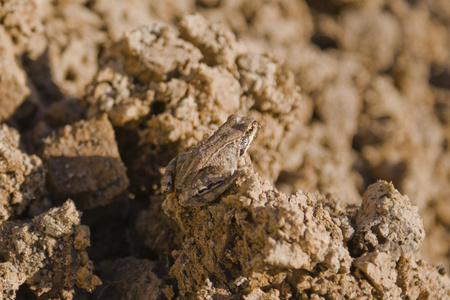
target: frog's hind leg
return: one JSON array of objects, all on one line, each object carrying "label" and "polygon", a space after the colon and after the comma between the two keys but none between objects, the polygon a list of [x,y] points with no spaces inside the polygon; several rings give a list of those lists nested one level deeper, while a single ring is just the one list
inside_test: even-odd
[{"label": "frog's hind leg", "polygon": [[238,170],[229,177],[218,185],[212,189],[211,189],[209,193],[203,196],[202,204],[198,203],[197,205],[203,205],[203,204],[212,202],[220,197],[225,191],[231,187],[231,186],[241,174]]}]

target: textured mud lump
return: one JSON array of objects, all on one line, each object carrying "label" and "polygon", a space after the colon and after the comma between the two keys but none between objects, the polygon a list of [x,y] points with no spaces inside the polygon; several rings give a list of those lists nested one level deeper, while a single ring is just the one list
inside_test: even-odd
[{"label": "textured mud lump", "polygon": [[25,210],[32,200],[42,194],[45,182],[45,174],[44,167],[40,158],[35,155],[28,155],[19,149],[19,141],[20,137],[18,133],[15,129],[11,128],[4,124],[0,124],[0,129],[0,220],[0,224],[12,216],[16,216],[20,214]]},{"label": "textured mud lump", "polygon": [[192,43],[199,48],[203,55],[206,63],[211,66],[220,65],[224,66],[231,71],[236,68],[236,59],[238,56],[247,52],[245,45],[241,42],[237,41],[235,36],[226,26],[213,23],[205,22],[205,19],[200,15],[185,16],[180,23],[179,28],[181,37],[186,40]]},{"label": "textured mud lump", "polygon": [[181,39],[177,38],[178,32],[173,28],[164,24],[158,24],[152,27],[145,27],[125,33],[125,37],[123,38],[118,46],[122,51],[124,62],[125,69],[130,74],[138,78],[143,82],[148,82],[151,80],[166,80],[174,75],[181,74],[188,75],[192,64],[196,64],[202,57],[200,51],[191,44]]},{"label": "textured mud lump", "polygon": [[353,265],[359,269],[355,272],[358,276],[358,271],[361,271],[367,277],[370,282],[382,297],[387,299],[391,298],[395,299],[400,297],[401,289],[396,285],[397,277],[396,263],[389,254],[374,252],[372,253],[368,253],[354,260]]},{"label": "textured mud lump", "polygon": [[171,286],[166,285],[164,278],[160,278],[164,266],[156,262],[145,259],[139,259],[132,257],[121,259],[114,261],[105,261],[100,264],[99,269],[100,276],[105,281],[110,283],[100,288],[96,293],[102,299],[120,300],[147,299],[171,299],[174,295]]},{"label": "textured mud lump", "polygon": [[98,56],[100,44],[106,42],[106,34],[102,31],[103,21],[99,16],[85,5],[85,1],[62,1],[54,3],[52,7],[52,17],[46,20],[45,32],[48,40],[48,62],[52,71],[51,75],[52,79],[65,94],[74,97],[80,97],[84,95],[86,86],[91,82],[98,69]]},{"label": "textured mud lump", "polygon": [[29,90],[26,84],[26,79],[25,72],[20,68],[15,59],[15,55],[12,42],[10,38],[2,27],[0,27],[0,93],[1,97],[0,106],[0,122],[7,120],[13,114],[15,110],[23,101],[29,92]]},{"label": "textured mud lump", "polygon": [[45,28],[43,20],[50,15],[51,11],[50,0],[5,0],[0,5],[0,18],[4,27],[14,42],[14,50],[15,54],[29,53],[34,59],[44,51],[47,44],[46,38],[44,34]]},{"label": "textured mud lump", "polygon": [[[416,207],[411,206],[407,197],[399,194],[391,184],[381,181],[368,188],[361,208],[356,212],[354,237],[348,248],[344,245],[344,234],[334,221],[346,219],[346,211],[333,210],[333,218],[328,212],[330,208],[339,206],[335,199],[318,195],[321,201],[312,194],[301,192],[289,197],[278,191],[251,170],[245,170],[230,189],[213,204],[198,208],[187,208],[180,205],[175,194],[169,194],[163,204],[164,211],[175,220],[185,236],[182,248],[171,253],[176,259],[168,274],[176,279],[180,294],[185,297],[228,297],[284,299],[289,297],[308,299],[316,297],[333,298],[346,297],[350,298],[365,297],[369,299],[411,297],[425,295],[444,299],[450,295],[449,278],[438,269],[434,269],[418,258],[418,247],[424,236],[423,226]],[[349,250],[356,253],[366,251],[357,258],[350,257]],[[322,203],[327,205],[328,210],[323,209]]]},{"label": "textured mud lump", "polygon": [[89,228],[80,224],[80,215],[72,201],[67,201],[60,207],[56,207],[45,213],[36,217],[30,222],[5,222],[0,230],[0,255],[2,263],[0,263],[0,282],[3,299],[15,299],[15,293],[21,284],[27,283],[31,291],[38,296],[46,298],[63,298],[68,299],[73,297],[75,286],[90,291],[102,283],[93,273],[93,264],[88,258],[85,248],[90,245],[89,236]]},{"label": "textured mud lump", "polygon": [[183,248],[174,252],[176,260],[169,274],[177,279],[181,294],[186,296],[192,293],[214,295],[220,293],[245,296],[251,291],[260,288],[273,287],[280,290],[282,297],[302,293],[286,285],[290,280],[294,280],[297,272],[313,272],[320,265],[326,267],[331,273],[344,275],[350,272],[351,257],[343,245],[343,237],[340,230],[313,195],[301,193],[288,197],[274,189],[269,183],[250,170],[245,170],[230,193],[222,197],[219,203],[199,208],[183,208],[174,194],[169,195],[163,204],[164,211],[177,222],[186,237]]},{"label": "textured mud lump", "polygon": [[450,280],[446,274],[422,261],[418,255],[419,246],[425,237],[422,220],[418,214],[418,206],[412,206],[407,196],[403,196],[396,190],[392,184],[381,180],[368,188],[363,197],[362,207],[357,211],[354,219],[356,232],[350,244],[354,254],[363,254],[353,260],[353,265],[357,268],[355,272],[356,276],[361,276],[360,272],[366,276],[374,287],[378,294],[384,298],[397,298],[407,296],[414,299],[427,295],[433,299],[445,299],[449,297],[450,293],[448,286]]},{"label": "textured mud lump", "polygon": [[412,299],[419,299],[423,298],[436,299],[450,299],[450,279],[443,266],[433,266],[421,259],[419,255],[415,254],[416,255],[409,255],[405,256],[400,259],[396,268],[398,273],[397,285],[401,287],[402,291],[402,296],[408,295]]},{"label": "textured mud lump", "polygon": [[355,250],[359,252],[385,252],[390,254],[395,263],[399,259],[402,254],[406,254],[418,250],[420,244],[425,237],[425,232],[423,227],[422,220],[419,215],[417,206],[412,206],[407,196],[403,196],[396,190],[392,184],[384,181],[380,181],[370,186],[364,194],[361,208],[357,212],[355,218],[355,226],[356,231],[353,240],[355,244]]},{"label": "textured mud lump", "polygon": [[72,126],[68,125],[57,135],[52,138],[46,140],[42,153],[43,160],[48,172],[48,184],[53,196],[59,199],[71,196],[83,208],[92,208],[108,204],[116,200],[127,189],[129,182],[126,173],[126,169],[120,158],[113,129],[106,116],[100,118],[87,121],[80,121]]}]

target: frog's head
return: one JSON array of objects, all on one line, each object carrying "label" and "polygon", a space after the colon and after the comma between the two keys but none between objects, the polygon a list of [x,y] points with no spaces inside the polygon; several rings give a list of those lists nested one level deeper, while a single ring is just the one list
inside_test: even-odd
[{"label": "frog's head", "polygon": [[256,135],[257,131],[259,128],[259,124],[254,120],[248,117],[241,117],[240,121],[236,123],[236,126],[239,126],[241,131],[243,134],[241,138],[240,139],[240,147],[239,156],[240,156],[244,155],[252,143]]}]

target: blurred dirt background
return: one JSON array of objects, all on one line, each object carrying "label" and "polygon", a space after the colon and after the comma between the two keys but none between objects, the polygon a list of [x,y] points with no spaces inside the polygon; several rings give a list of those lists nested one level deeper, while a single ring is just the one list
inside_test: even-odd
[{"label": "blurred dirt background", "polygon": [[[381,298],[418,297],[444,298],[450,296],[450,282],[445,270],[450,268],[450,7],[447,0],[168,0],[0,0],[0,283],[3,299],[63,298],[92,299],[232,298],[263,299],[291,298],[339,299],[339,295]],[[233,113],[252,116],[262,126],[249,152],[255,168],[231,190],[243,197],[228,197],[212,208],[187,210],[159,193],[161,174],[169,161],[213,132]],[[280,218],[290,226],[283,234],[273,229]],[[246,236],[253,242],[244,247],[239,238]],[[228,242],[223,244],[215,240],[220,234]],[[286,250],[290,242],[299,247]],[[298,220],[309,220],[310,228]],[[273,225],[262,229],[261,222]],[[277,207],[266,211],[257,207]]]}]

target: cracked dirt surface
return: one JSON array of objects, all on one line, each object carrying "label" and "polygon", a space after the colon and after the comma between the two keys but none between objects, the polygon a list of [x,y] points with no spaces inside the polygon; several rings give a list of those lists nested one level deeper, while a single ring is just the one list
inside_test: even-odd
[{"label": "cracked dirt surface", "polygon": [[[450,92],[450,13],[446,0],[342,1],[245,0],[231,1],[200,0],[166,1],[92,1],[6,0],[0,2],[0,282],[2,299],[273,299],[443,299],[450,298],[449,260],[450,238]],[[176,194],[161,195],[160,180],[165,167],[171,159],[210,135],[232,114],[252,116],[261,126],[248,152],[252,160],[229,189],[208,206],[186,207],[179,204]]]}]

